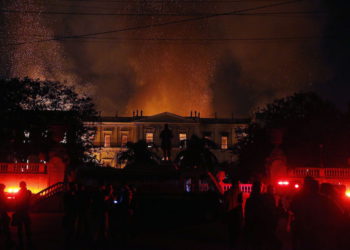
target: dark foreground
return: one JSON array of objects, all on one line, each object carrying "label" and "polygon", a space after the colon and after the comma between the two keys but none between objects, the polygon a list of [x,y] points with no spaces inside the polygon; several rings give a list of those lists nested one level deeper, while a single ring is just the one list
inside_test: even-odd
[{"label": "dark foreground", "polygon": [[[175,227],[166,229],[162,228],[147,230],[135,233],[123,249],[189,249],[193,250],[198,249],[208,250],[215,249],[228,249],[228,237],[224,225],[219,221],[215,221],[202,224],[195,223],[197,224],[183,226],[179,225]],[[62,218],[63,214],[55,213],[34,213],[32,216],[32,225],[34,246],[36,250],[64,250],[64,241],[62,225]],[[76,250],[91,249],[81,244],[73,249]],[[11,227],[12,235],[15,241],[16,239],[16,235],[15,228]]]}]

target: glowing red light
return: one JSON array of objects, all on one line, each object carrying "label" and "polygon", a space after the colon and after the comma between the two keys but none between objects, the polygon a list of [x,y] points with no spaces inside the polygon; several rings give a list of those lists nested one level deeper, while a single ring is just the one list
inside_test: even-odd
[{"label": "glowing red light", "polygon": [[350,198],[350,190],[348,191],[346,191],[345,195]]},{"label": "glowing red light", "polygon": [[16,193],[19,191],[19,188],[16,188],[10,187],[6,189],[5,192],[9,193],[13,193],[11,194]]},{"label": "glowing red light", "polygon": [[289,181],[280,181],[279,180],[278,185],[289,185]]},{"label": "glowing red light", "polygon": [[295,184],[294,187],[297,189],[300,187],[299,184]]}]

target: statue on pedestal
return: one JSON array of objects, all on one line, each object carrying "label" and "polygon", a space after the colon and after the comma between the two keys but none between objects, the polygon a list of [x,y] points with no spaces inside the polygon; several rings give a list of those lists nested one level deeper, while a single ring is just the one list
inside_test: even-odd
[{"label": "statue on pedestal", "polygon": [[173,137],[172,131],[168,128],[168,124],[165,124],[164,127],[163,131],[160,134],[161,143],[161,147],[163,151],[163,156],[162,160],[169,161],[171,156],[171,150],[172,144],[171,146],[171,141]]}]

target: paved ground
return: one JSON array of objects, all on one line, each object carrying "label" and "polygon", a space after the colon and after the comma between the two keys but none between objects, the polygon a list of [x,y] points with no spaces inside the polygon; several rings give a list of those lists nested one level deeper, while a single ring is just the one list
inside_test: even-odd
[{"label": "paved ground", "polygon": [[[181,249],[185,250],[188,249],[194,250],[198,249],[205,250],[214,250],[227,249],[227,236],[223,226],[219,222],[215,222],[193,225],[181,226],[177,226],[171,229],[163,229],[161,228],[143,232],[136,235],[129,241],[127,249],[151,249],[158,250],[162,249],[166,250]],[[32,215],[33,224],[32,224],[34,244],[36,250],[63,250],[64,248],[63,232],[61,222],[62,218],[62,214],[54,213],[38,213]],[[12,235],[16,241],[16,235],[15,228],[12,228]],[[3,249],[0,244],[0,249]],[[81,249],[88,249],[83,247]]]},{"label": "paved ground", "polygon": [[[121,248],[124,250],[175,250],[179,249],[184,250],[228,250],[228,237],[225,225],[219,220],[203,223],[193,223],[189,225],[182,225],[179,223],[174,226],[166,227],[152,226],[135,234],[128,242],[127,247]],[[64,242],[62,224],[62,214],[58,213],[34,213],[32,216],[32,227],[35,250],[64,250]],[[76,246],[71,250],[92,250],[91,245],[81,242]],[[283,250],[290,250],[289,235],[279,235],[282,240],[283,238],[284,246]],[[3,240],[0,236],[0,250],[5,250]],[[13,237],[16,242],[16,233],[15,228],[11,228]],[[122,249],[117,247],[111,247],[107,250],[116,249]],[[94,248],[99,250],[104,248]]]}]

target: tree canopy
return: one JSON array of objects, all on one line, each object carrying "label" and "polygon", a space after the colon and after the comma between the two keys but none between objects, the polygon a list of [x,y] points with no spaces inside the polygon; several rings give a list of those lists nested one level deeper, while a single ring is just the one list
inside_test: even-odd
[{"label": "tree canopy", "polygon": [[129,141],[126,145],[127,150],[125,151],[120,152],[118,156],[118,162],[121,163],[126,163],[125,169],[137,169],[151,167],[155,167],[159,165],[160,160],[156,153],[155,153],[148,148],[148,145],[145,140],[141,140],[135,143]]},{"label": "tree canopy", "polygon": [[277,100],[261,109],[257,112],[255,121],[251,123],[248,129],[248,136],[239,141],[238,146],[236,150],[239,155],[239,175],[244,179],[257,175],[264,175],[266,160],[271,153],[276,143],[273,138],[275,132],[278,131],[282,134],[281,143],[281,149],[284,151],[287,161],[289,167],[298,166],[326,166],[339,167],[345,165],[349,153],[344,140],[344,136],[349,127],[345,122],[345,115],[340,112],[333,104],[323,99],[311,92],[299,93]]},{"label": "tree canopy", "polygon": [[215,167],[218,165],[218,161],[216,157],[210,150],[211,148],[215,148],[218,146],[213,142],[204,138],[200,138],[194,135],[190,139],[186,141],[186,146],[183,150],[179,152],[174,162],[178,165],[180,169],[193,169],[197,168],[203,170],[210,171],[214,171]]},{"label": "tree canopy", "polygon": [[[46,154],[47,159],[49,151],[62,151],[63,149],[69,154],[69,165],[76,167],[81,165],[85,162],[90,160],[90,156],[85,153],[92,145],[90,141],[90,132],[84,126],[83,122],[94,120],[97,114],[92,99],[84,95],[77,93],[73,87],[57,82],[34,80],[26,78],[22,79],[0,79],[0,92],[3,96],[0,100],[0,114],[2,118],[0,133],[0,138],[1,142],[0,149],[0,156],[2,161],[27,161],[30,155]],[[55,142],[55,138],[60,134],[60,142]]]}]

